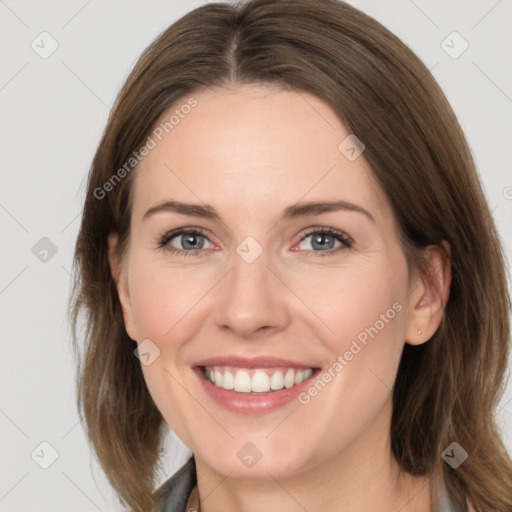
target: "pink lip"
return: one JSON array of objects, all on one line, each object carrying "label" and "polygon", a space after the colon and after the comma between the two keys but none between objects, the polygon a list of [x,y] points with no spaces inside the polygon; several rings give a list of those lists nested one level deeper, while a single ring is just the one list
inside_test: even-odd
[{"label": "pink lip", "polygon": [[219,357],[213,357],[196,362],[191,366],[206,366],[210,367],[215,366],[230,366],[246,368],[288,367],[303,369],[314,368],[316,365],[308,365],[289,360],[267,356],[261,356],[250,358],[235,356],[221,356]]},{"label": "pink lip", "polygon": [[258,357],[249,359],[240,357],[217,357],[203,360],[196,363],[193,368],[208,396],[224,408],[237,414],[250,415],[257,415],[268,414],[293,401],[308,387],[322,369],[316,368],[311,376],[301,383],[292,387],[260,394],[256,393],[242,393],[217,387],[205,378],[203,371],[205,366],[233,366],[245,368],[259,368],[285,366],[295,368],[314,368],[314,366],[306,365],[288,360],[270,357]]}]

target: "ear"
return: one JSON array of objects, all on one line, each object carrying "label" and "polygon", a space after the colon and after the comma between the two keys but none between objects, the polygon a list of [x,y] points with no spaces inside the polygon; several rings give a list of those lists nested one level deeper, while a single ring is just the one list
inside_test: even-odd
[{"label": "ear", "polygon": [[410,293],[410,308],[406,326],[405,341],[412,345],[419,345],[429,340],[434,334],[440,325],[449,296],[451,280],[451,249],[449,243],[443,239],[442,246],[432,245],[425,248],[425,255],[429,261],[426,273],[418,278],[411,287]]},{"label": "ear", "polygon": [[115,283],[122,310],[126,331],[131,339],[136,340],[137,338],[130,297],[126,268],[126,264],[119,255],[118,244],[118,237],[117,233],[111,233],[108,237],[108,257],[112,276]]}]

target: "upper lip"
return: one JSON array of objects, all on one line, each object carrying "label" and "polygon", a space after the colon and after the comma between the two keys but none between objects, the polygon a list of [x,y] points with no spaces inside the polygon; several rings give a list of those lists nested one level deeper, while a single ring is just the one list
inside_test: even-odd
[{"label": "upper lip", "polygon": [[193,366],[213,367],[214,366],[230,366],[242,368],[251,368],[286,367],[307,369],[316,367],[314,365],[306,364],[286,359],[269,356],[246,357],[238,356],[219,356],[205,359],[195,362]]}]

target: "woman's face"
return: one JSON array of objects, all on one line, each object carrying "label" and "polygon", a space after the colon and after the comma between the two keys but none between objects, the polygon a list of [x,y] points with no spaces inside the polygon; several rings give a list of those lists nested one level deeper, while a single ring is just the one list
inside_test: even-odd
[{"label": "woman's face", "polygon": [[[128,332],[139,344],[142,367],[149,391],[168,424],[196,456],[196,461],[232,477],[278,478],[311,470],[319,465],[356,458],[362,449],[376,454],[388,451],[392,388],[404,342],[421,343],[432,335],[436,326],[421,321],[417,306],[427,290],[421,280],[410,280],[391,207],[372,176],[361,149],[328,106],[314,96],[266,86],[246,85],[194,94],[197,106],[180,110],[179,120],[159,138],[135,172],[130,240],[119,267],[115,256],[111,256]],[[161,117],[165,123],[181,103]],[[207,379],[212,372],[216,385]]]}]

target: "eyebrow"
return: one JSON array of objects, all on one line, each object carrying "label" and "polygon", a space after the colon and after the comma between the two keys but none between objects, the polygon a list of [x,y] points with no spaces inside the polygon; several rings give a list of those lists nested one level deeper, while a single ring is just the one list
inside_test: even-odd
[{"label": "eyebrow", "polygon": [[[295,218],[310,216],[336,211],[351,211],[363,214],[370,220],[375,223],[375,219],[369,211],[359,205],[343,200],[332,200],[328,201],[305,202],[292,205],[286,208],[283,213],[280,220],[289,220]],[[145,212],[142,220],[145,220],[157,213],[172,212],[184,215],[202,218],[218,220],[222,221],[221,217],[215,209],[209,205],[204,205],[193,203],[187,203],[176,201],[165,201],[152,207]]]}]

